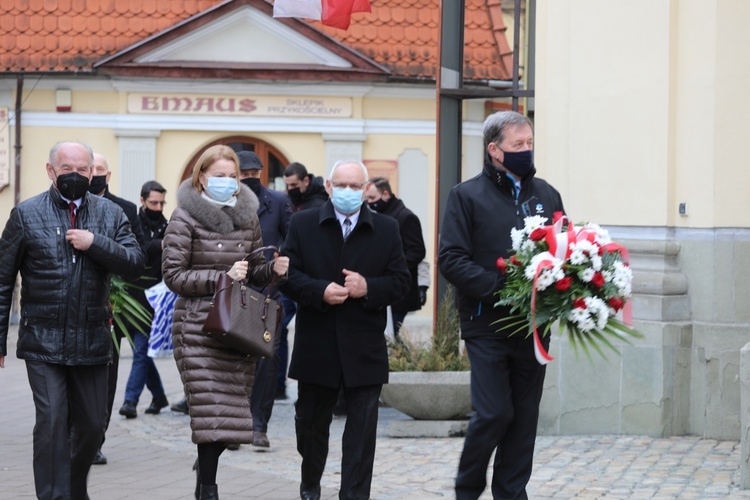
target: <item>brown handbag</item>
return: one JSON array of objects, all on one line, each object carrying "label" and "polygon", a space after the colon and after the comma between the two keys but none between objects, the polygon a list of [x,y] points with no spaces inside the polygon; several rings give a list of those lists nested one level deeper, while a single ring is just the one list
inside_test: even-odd
[{"label": "brown handbag", "polygon": [[[275,279],[275,274],[265,295],[253,289],[243,280],[232,280],[226,273],[222,273],[217,280],[215,293],[210,303],[210,308],[202,331],[231,349],[243,354],[254,357],[271,357],[274,352],[274,340],[276,336],[281,314],[281,305],[270,296]],[[275,249],[275,247],[263,247],[252,252],[246,259],[258,252],[269,249]]]}]

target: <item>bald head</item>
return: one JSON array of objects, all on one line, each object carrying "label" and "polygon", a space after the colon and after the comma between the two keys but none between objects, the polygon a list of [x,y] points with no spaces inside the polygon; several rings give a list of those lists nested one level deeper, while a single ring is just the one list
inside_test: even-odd
[{"label": "bald head", "polygon": [[93,164],[93,175],[89,191],[93,194],[100,196],[102,196],[105,192],[111,176],[107,159],[102,155],[98,153],[94,153],[93,156],[94,159]]}]

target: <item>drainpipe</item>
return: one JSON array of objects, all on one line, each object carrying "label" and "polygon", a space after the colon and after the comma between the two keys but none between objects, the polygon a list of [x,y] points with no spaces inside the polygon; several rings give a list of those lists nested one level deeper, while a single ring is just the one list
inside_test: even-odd
[{"label": "drainpipe", "polygon": [[17,86],[15,112],[15,143],[14,147],[15,151],[14,205],[17,206],[20,202],[20,190],[21,156],[21,113],[22,103],[23,81],[23,74],[19,74],[17,77]]}]

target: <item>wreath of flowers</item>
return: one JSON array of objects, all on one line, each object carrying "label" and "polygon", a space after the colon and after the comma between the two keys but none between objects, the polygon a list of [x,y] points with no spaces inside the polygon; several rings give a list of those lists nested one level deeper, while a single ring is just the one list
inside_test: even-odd
[{"label": "wreath of flowers", "polygon": [[[590,223],[574,226],[560,213],[556,213],[554,225],[546,225],[547,218],[538,216],[526,217],[522,229],[513,228],[511,234],[513,255],[508,259],[498,258],[497,267],[506,277],[505,287],[497,293],[498,299],[496,306],[511,306],[510,315],[496,322],[512,334],[527,330],[527,335],[533,335],[536,358],[540,363],[545,364],[552,360],[541,343],[539,329],[545,337],[555,322],[559,321],[563,333],[567,332],[574,348],[581,347],[590,358],[590,347],[604,357],[602,345],[618,352],[612,343],[613,339],[629,342],[629,338],[639,338],[643,335],[632,328],[631,296],[632,290],[632,272],[628,264],[628,253],[624,247],[612,241],[607,231],[599,225]],[[622,320],[618,319],[618,313],[622,313]]]}]

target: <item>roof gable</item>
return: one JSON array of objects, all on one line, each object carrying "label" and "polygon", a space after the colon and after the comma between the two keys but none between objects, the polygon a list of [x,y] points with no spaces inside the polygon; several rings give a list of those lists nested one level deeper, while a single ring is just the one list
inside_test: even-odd
[{"label": "roof gable", "polygon": [[232,63],[265,64],[279,63],[284,64],[318,65],[345,68],[353,67],[351,63],[325,47],[315,43],[292,28],[280,22],[269,22],[268,16],[251,6],[245,5],[187,33],[183,36],[134,59],[134,63],[151,63],[183,61],[198,63],[211,61]]},{"label": "roof gable", "polygon": [[272,5],[263,0],[231,0],[200,13],[94,64],[94,68],[103,73],[136,76],[205,78],[218,77],[222,78],[348,80],[369,80],[387,77],[388,70],[306,23],[296,19],[272,19]]}]

